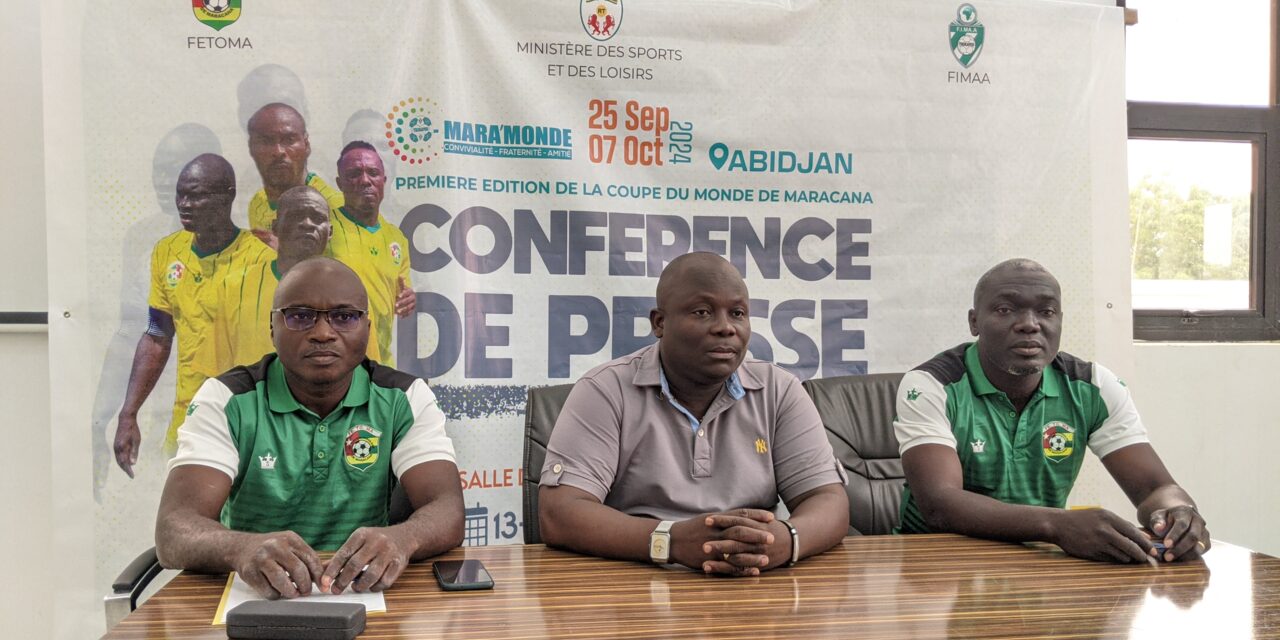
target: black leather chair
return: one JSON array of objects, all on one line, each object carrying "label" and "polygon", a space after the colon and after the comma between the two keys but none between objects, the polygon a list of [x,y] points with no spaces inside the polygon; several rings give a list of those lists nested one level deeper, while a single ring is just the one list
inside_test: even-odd
[{"label": "black leather chair", "polygon": [[845,376],[804,381],[803,386],[816,405],[837,459],[846,469],[849,481],[847,488],[850,511],[850,535],[862,534],[869,535],[890,533],[898,522],[901,496],[905,480],[892,423],[895,413],[896,392],[903,373],[890,373],[859,376]]},{"label": "black leather chair", "polygon": [[541,469],[545,459],[550,435],[573,384],[529,388],[525,413],[525,434],[523,450],[523,521],[524,543],[535,544],[541,542],[538,514],[538,491]]},{"label": "black leather chair", "polygon": [[[137,607],[138,599],[151,582],[163,569],[158,561],[155,547],[151,547],[135,558],[113,582],[111,594],[104,597],[104,610],[106,621],[106,627],[109,631]],[[402,486],[397,483],[390,497],[388,508],[389,524],[395,524],[402,522],[412,514],[413,509]]]}]

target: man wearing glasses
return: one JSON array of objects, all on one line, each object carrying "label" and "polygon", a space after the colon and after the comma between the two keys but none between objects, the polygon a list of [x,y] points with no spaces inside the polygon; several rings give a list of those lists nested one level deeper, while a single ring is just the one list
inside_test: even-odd
[{"label": "man wearing glasses", "polygon": [[[337,593],[350,586],[359,592],[389,588],[410,561],[420,560],[460,545],[463,535],[463,506],[452,444],[444,429],[445,417],[425,381],[365,359],[368,337],[367,296],[357,276],[347,266],[326,257],[299,262],[281,279],[272,304],[271,333],[276,351],[253,365],[235,368],[204,383],[180,432],[177,455],[172,459],[157,518],[156,547],[161,564],[167,568],[214,572],[234,571],[263,596],[272,599],[309,595],[313,582],[322,590]],[[414,511],[404,523],[388,526],[388,502],[396,481],[402,484]],[[321,562],[316,551],[337,551],[328,562]]]}]

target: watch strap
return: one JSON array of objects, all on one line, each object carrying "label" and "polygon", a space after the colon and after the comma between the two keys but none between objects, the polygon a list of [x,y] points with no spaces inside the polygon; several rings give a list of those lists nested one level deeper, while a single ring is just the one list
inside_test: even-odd
[{"label": "watch strap", "polygon": [[779,522],[787,528],[791,537],[791,553],[790,557],[786,563],[788,567],[794,566],[798,561],[799,555],[799,540],[798,533],[794,526],[787,520],[779,519]]},{"label": "watch strap", "polygon": [[[670,531],[676,521],[665,520],[660,522],[650,535],[650,560],[655,563],[664,564],[670,562],[670,542],[671,538]],[[661,541],[663,547],[666,551],[665,556],[654,555],[655,543]]]}]

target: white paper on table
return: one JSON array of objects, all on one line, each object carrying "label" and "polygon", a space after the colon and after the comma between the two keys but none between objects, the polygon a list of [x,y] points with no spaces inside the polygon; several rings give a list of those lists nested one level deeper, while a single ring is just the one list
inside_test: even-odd
[{"label": "white paper on table", "polygon": [[[331,602],[363,604],[367,613],[386,612],[385,600],[382,592],[373,592],[363,593],[352,591],[350,584],[345,591],[339,595],[323,594],[318,586],[313,584],[312,595],[280,601],[287,602]],[[212,625],[224,625],[226,620],[226,613],[244,602],[255,600],[265,600],[233,571],[229,576],[221,601],[215,613]]]}]

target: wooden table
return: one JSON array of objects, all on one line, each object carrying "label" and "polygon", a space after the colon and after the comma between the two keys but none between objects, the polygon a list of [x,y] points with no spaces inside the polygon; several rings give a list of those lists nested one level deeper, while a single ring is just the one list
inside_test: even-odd
[{"label": "wooden table", "polygon": [[[850,537],[834,549],[790,569],[773,570],[758,578],[729,579],[629,562],[601,560],[532,545],[455,549],[445,558],[480,558],[496,579],[494,591],[442,592],[435,583],[428,562],[412,566],[385,596],[389,613],[370,615],[363,638],[739,638],[757,640],[762,638],[1081,637],[1206,638],[1280,638],[1280,560],[1218,541],[1204,561],[1148,567],[1101,564],[1068,558],[1054,547],[1006,544],[949,535]],[[210,625],[226,576],[183,574],[167,585],[105,637],[110,638],[225,638],[225,628]]]}]

